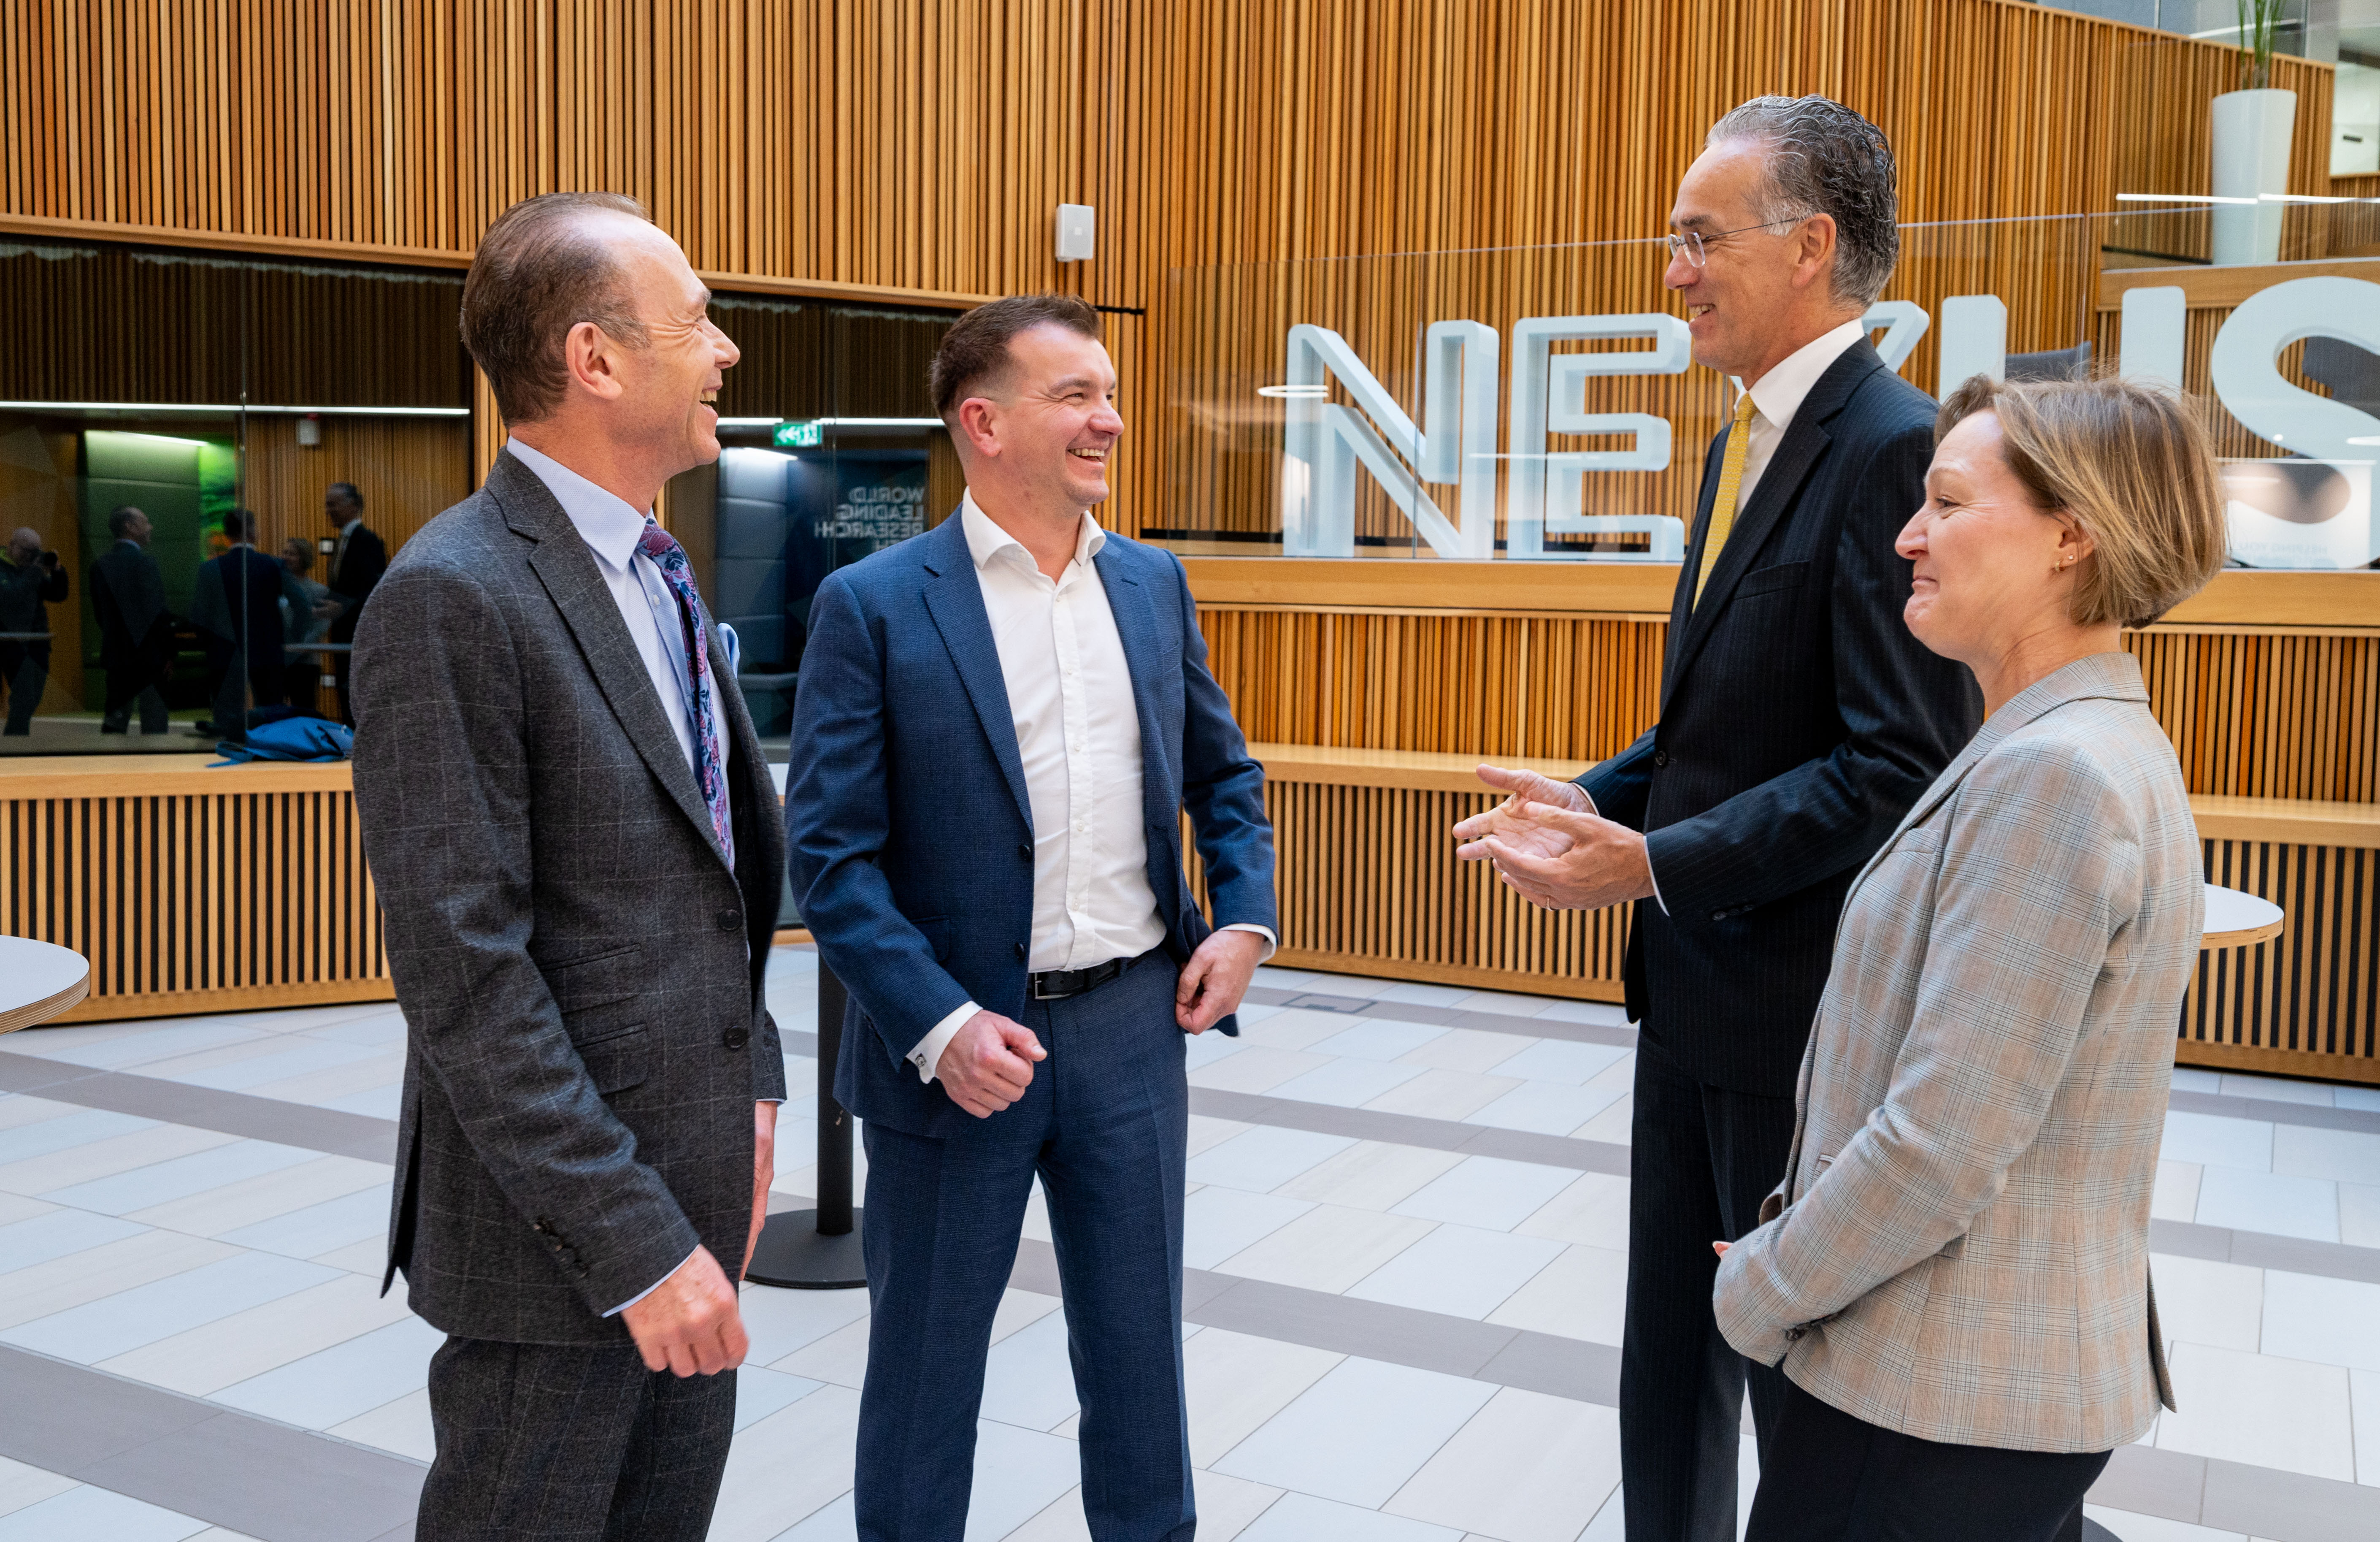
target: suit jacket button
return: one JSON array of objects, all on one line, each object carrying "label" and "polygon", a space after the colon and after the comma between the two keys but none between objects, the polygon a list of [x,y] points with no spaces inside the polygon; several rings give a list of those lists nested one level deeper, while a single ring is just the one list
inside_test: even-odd
[{"label": "suit jacket button", "polygon": [[1031,861],[1033,856],[1033,848],[1030,843],[1020,843],[1017,848],[1017,853],[1021,859]]},{"label": "suit jacket button", "polygon": [[737,912],[731,910],[722,910],[716,915],[716,924],[721,932],[733,932],[741,928],[742,919]]},{"label": "suit jacket button", "polygon": [[748,1027],[739,1024],[729,1029],[724,1034],[723,1041],[727,1047],[734,1050],[745,1048],[750,1038]]},{"label": "suit jacket button", "polygon": [[1027,951],[1026,945],[1021,941],[1014,945],[1014,951],[1016,958],[1021,961],[1025,961],[1027,957]]},{"label": "suit jacket button", "polygon": [[1652,758],[1654,765],[1658,767],[1666,767],[1670,759],[1666,750],[1657,748]]}]

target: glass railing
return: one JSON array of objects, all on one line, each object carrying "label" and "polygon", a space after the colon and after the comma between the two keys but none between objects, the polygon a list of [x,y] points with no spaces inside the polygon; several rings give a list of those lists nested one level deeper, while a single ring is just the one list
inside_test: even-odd
[{"label": "glass railing", "polygon": [[[1720,429],[1730,390],[1717,373],[1694,364],[1681,309],[1662,283],[1666,244],[1644,240],[1175,269],[1161,322],[1164,519],[1144,533],[1187,555],[1676,562],[1693,519],[1706,447]],[[2088,215],[1903,226],[1900,263],[1867,322],[1884,359],[1931,395],[1976,373],[2037,379],[2113,370],[2169,379],[2205,400],[2230,484],[2234,560],[2258,567],[2362,568],[2380,556],[2372,523],[2372,465],[2380,448],[2380,205],[2300,202],[2213,208],[2203,202]],[[2218,238],[2273,252],[2271,263],[2213,265]]]}]

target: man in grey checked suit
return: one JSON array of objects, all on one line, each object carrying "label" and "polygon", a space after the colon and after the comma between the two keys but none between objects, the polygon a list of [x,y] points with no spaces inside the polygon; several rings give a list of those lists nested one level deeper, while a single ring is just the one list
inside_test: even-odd
[{"label": "man in grey checked suit", "polygon": [[406,1270],[413,1310],[450,1336],[432,1360],[429,1388],[437,1451],[420,1499],[420,1538],[700,1538],[708,1529],[732,1432],[735,1368],[747,1350],[735,1286],[764,1214],[783,1065],[761,988],[784,863],[773,785],[728,663],[674,543],[646,513],[666,478],[719,456],[712,398],[737,349],[707,318],[708,295],[677,247],[625,197],[558,193],[515,205],[485,236],[465,288],[462,329],[513,434],[480,489],[407,543],[377,590],[355,639],[356,796],[409,1040],[388,1271]]}]

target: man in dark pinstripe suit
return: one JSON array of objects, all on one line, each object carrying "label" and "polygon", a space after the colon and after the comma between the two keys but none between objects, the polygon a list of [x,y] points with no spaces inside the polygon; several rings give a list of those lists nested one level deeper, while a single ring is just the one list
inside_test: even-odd
[{"label": "man in dark pinstripe suit", "polygon": [[[1573,785],[1492,767],[1482,775],[1515,800],[1457,828],[1466,856],[1493,860],[1505,880],[1539,904],[1563,909],[1635,903],[1625,975],[1628,1009],[1642,1026],[1633,1092],[1630,1270],[1621,1389],[1623,1486],[1629,1542],[1722,1542],[1736,1536],[1738,1431],[1748,1371],[1713,1321],[1714,1242],[1744,1236],[1782,1172],[1793,1129],[1795,1077],[1828,970],[1832,931],[1851,879],[1979,725],[1981,705],[1964,670],[1917,644],[1900,619],[1912,581],[1894,537],[1922,502],[1935,404],[1882,364],[1862,322],[1898,258],[1893,156],[1882,134],[1852,110],[1821,97],[1747,102],[1717,124],[1675,199],[1667,282],[1689,309],[1696,362],[1735,377],[1729,425],[1707,451],[1700,505],[1669,625],[1659,721]],[[1764,1442],[1784,1397],[1778,1372],[1750,1368],[1751,1404]]]}]

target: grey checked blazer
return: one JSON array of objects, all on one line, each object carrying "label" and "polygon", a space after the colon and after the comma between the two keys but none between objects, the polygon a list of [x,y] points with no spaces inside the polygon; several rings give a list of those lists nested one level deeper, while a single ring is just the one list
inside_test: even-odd
[{"label": "grey checked blazer", "polygon": [[355,796],[408,1039],[389,1268],[406,1270],[412,1308],[439,1329],[471,1339],[566,1344],[627,1343],[624,1324],[603,1316],[674,1270],[700,1241],[733,1278],[740,1268],[753,1195],[754,1101],[785,1093],[779,1039],[762,994],[784,862],[778,802],[758,739],[714,634],[710,656],[726,713],[736,865],[722,861],[698,787],[593,556],[540,478],[504,453],[480,492],[440,515],[401,549],[361,616],[354,652]]},{"label": "grey checked blazer", "polygon": [[1761,1225],[1721,1261],[1716,1316],[1730,1343],[1833,1406],[1875,1425],[1934,1441],[2058,1452],[2100,1452],[2136,1438],[2172,1398],[2157,1330],[2147,1254],[2149,1214],[2181,1000],[2200,944],[2204,898],[2199,842],[2174,750],[2150,713],[2137,662],[2119,652],[2071,663],[2002,705],[1918,803],[1853,885],[1835,940],[1831,973],[1799,1077],[1797,1132],[1783,1182],[1763,1205]]}]

